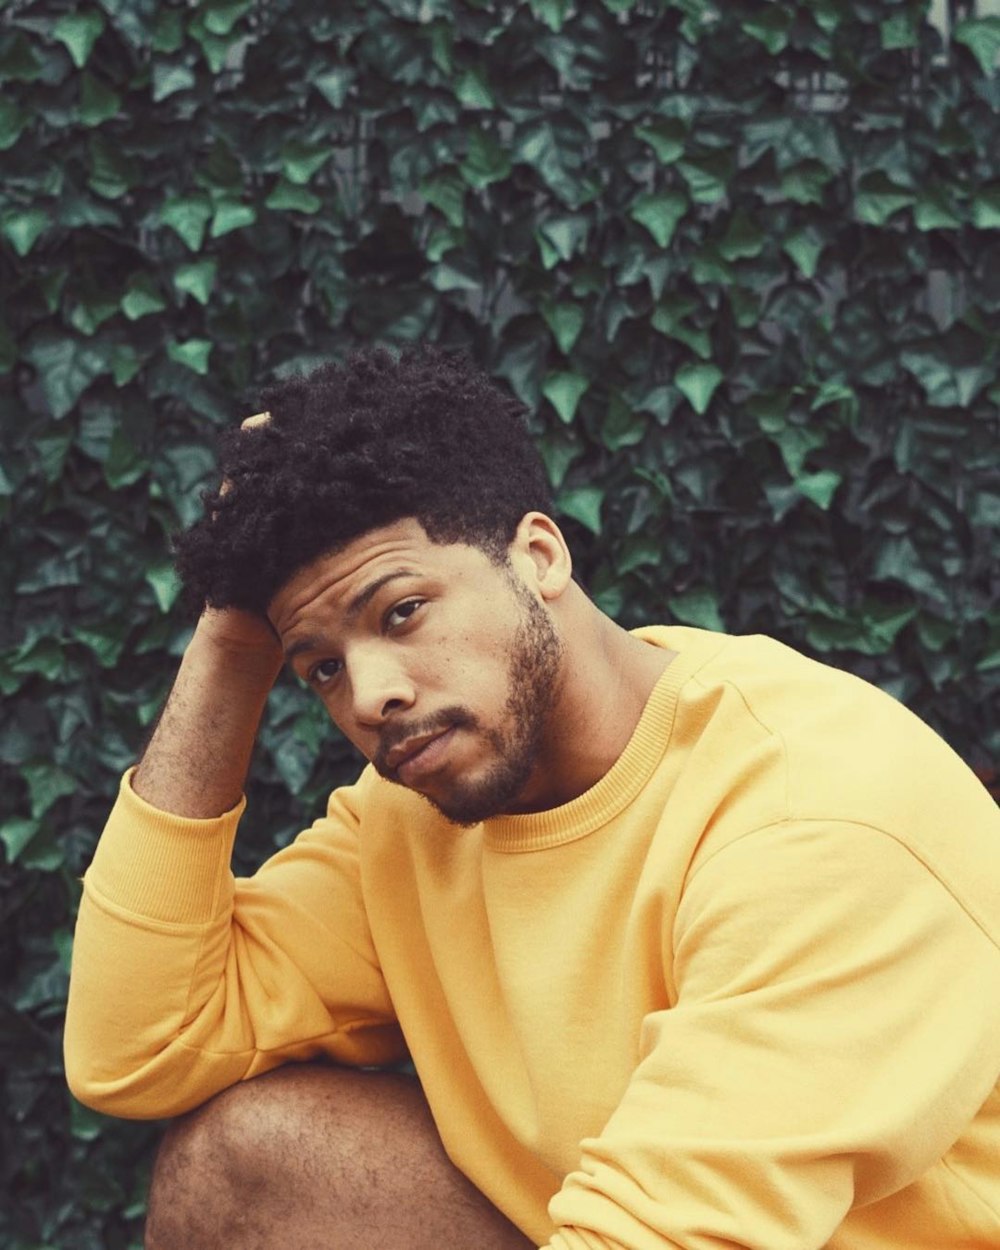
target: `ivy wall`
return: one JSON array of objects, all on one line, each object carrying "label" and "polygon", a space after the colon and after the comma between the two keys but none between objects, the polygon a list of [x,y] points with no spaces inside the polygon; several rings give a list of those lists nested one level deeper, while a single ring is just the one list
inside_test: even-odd
[{"label": "ivy wall", "polygon": [[[73,1103],[61,1079],[60,1029],[78,884],[118,782],[160,705],[191,625],[177,616],[168,537],[196,514],[198,486],[212,479],[214,433],[244,415],[249,385],[359,343],[428,340],[465,347],[527,403],[588,586],[623,623],[669,619],[738,632],[764,631],[872,679],[912,706],[988,779],[1000,755],[997,526],[1000,521],[1000,18],[955,5],[948,42],[913,0],[575,0],[207,0],[8,0],[0,15],[0,502],[5,530],[0,571],[0,914],[1,1244],[11,1250],[115,1250],[137,1243],[152,1127],[107,1122]],[[295,685],[279,685],[260,738],[240,865],[250,866],[315,814],[327,789],[357,766]]]}]

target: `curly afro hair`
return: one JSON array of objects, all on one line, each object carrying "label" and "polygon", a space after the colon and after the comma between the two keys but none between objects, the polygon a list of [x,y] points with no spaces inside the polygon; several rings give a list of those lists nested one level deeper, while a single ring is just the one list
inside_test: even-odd
[{"label": "curly afro hair", "polygon": [[205,515],[175,540],[176,562],[187,602],[196,612],[205,604],[264,612],[277,591],[302,567],[369,531],[409,516],[418,519],[433,542],[474,544],[502,564],[521,518],[530,510],[551,511],[552,502],[545,469],[523,423],[523,407],[461,356],[426,347],[406,352],[397,360],[382,348],[356,353],[340,365],[330,364],[271,386],[260,395],[260,406],[270,412],[270,421],[246,430],[233,429],[222,435],[220,461],[225,487],[204,493]]}]

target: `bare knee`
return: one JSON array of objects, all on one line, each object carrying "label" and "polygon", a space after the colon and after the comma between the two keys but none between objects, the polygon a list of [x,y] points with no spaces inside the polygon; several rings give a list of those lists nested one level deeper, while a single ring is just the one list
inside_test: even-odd
[{"label": "bare knee", "polygon": [[270,1246],[269,1233],[296,1219],[296,1205],[313,1183],[330,1183],[331,1177],[342,1179],[349,1200],[352,1170],[367,1167],[357,1113],[378,1081],[390,1082],[388,1093],[405,1100],[414,1092],[409,1078],[374,1076],[314,1065],[292,1066],[232,1087],[169,1126],[158,1153],[151,1184],[146,1235],[146,1250],[197,1250],[201,1247],[237,1246],[249,1250]]},{"label": "bare knee", "polygon": [[[269,1250],[280,1246],[284,1250],[358,1250],[369,1245],[439,1246],[444,1220],[452,1232],[465,1221],[482,1234],[478,1244],[520,1248],[529,1244],[447,1161],[417,1082],[403,1075],[362,1073],[323,1065],[293,1065],[229,1089],[169,1128],[153,1171],[145,1250]],[[433,1219],[421,1212],[432,1206]]]}]

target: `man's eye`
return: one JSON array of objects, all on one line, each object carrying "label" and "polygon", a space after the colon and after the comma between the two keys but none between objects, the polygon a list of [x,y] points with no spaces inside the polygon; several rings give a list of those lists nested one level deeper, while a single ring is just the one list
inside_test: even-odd
[{"label": "man's eye", "polygon": [[420,599],[411,599],[396,605],[385,616],[385,627],[390,628],[398,627],[410,619],[413,615],[426,602]]},{"label": "man's eye", "polygon": [[327,683],[337,676],[341,670],[341,660],[328,659],[318,663],[311,668],[308,674],[308,682],[315,686],[321,686]]}]

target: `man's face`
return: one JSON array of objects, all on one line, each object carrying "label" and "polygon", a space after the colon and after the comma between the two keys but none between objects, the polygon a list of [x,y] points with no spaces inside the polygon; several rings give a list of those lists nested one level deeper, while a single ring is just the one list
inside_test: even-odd
[{"label": "man's face", "polygon": [[368,533],[332,555],[321,557],[294,575],[272,600],[268,613],[293,668],[318,693],[335,723],[385,778],[418,791],[456,824],[473,824],[492,815],[529,808],[539,778],[545,735],[560,683],[562,644],[546,610],[510,567],[497,566],[478,547],[433,544],[417,521],[406,519]]}]

